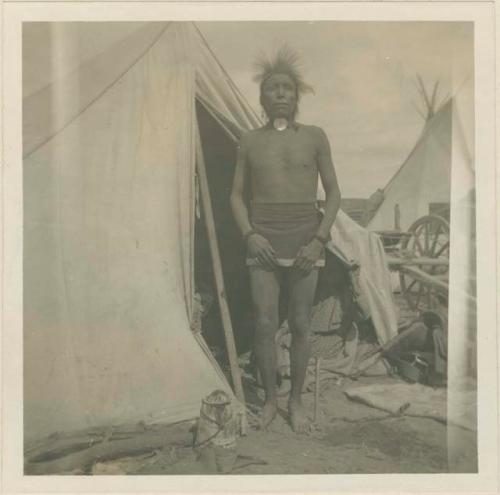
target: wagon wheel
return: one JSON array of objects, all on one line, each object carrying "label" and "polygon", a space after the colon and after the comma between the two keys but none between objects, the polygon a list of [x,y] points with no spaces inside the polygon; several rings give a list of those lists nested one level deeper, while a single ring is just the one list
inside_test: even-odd
[{"label": "wagon wheel", "polygon": [[[450,228],[448,223],[444,218],[434,215],[427,215],[415,221],[408,230],[409,235],[404,238],[402,244],[403,256],[412,261],[413,266],[438,279],[447,282],[448,278],[448,270],[450,238]],[[401,289],[411,309],[417,311],[425,309],[435,309],[439,301],[438,294],[443,295],[442,290],[438,293],[435,287],[416,279],[410,274],[400,271],[399,273]],[[430,259],[429,263],[418,264],[418,258]]]}]

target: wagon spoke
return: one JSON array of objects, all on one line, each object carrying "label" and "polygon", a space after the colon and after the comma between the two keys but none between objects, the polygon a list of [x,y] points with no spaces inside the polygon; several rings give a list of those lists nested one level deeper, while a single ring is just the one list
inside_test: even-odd
[{"label": "wagon spoke", "polygon": [[429,229],[429,223],[426,222],[424,225],[425,227],[424,235],[425,253],[427,255],[429,251],[429,234],[430,236]]},{"label": "wagon spoke", "polygon": [[450,244],[448,240],[438,251],[435,256],[436,258],[440,256],[446,248],[448,248]]},{"label": "wagon spoke", "polygon": [[441,232],[441,227],[443,227],[439,224],[436,230],[434,239],[431,247],[429,253],[429,254],[432,258],[432,255],[436,247],[437,242],[440,234]]},{"label": "wagon spoke", "polygon": [[421,255],[425,254],[423,249],[417,236],[415,234],[414,239],[414,246],[416,245],[418,248],[419,252]]}]

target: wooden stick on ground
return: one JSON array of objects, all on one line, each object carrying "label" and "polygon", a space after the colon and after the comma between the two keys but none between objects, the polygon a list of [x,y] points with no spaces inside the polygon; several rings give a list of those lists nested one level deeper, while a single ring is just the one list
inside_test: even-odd
[{"label": "wooden stick on ground", "polygon": [[320,385],[320,362],[321,358],[320,357],[316,357],[315,368],[315,389],[314,412],[314,422],[316,423],[318,420],[319,405]]},{"label": "wooden stick on ground", "polygon": [[[25,457],[24,474],[29,475],[60,475],[76,471],[82,474],[91,474],[92,467],[98,460],[103,462],[124,457],[132,457],[154,452],[168,447],[183,448],[189,448],[188,432],[187,425],[175,425],[153,428],[149,430],[133,432],[121,439],[118,431],[116,440],[112,432],[105,438],[101,437],[96,444],[91,444],[89,440],[95,435],[90,435],[87,441],[83,443],[84,435],[77,436],[71,450],[71,438],[63,438],[60,442],[56,441],[44,449],[41,445],[34,453]],[[86,442],[90,446],[85,447]]]},{"label": "wooden stick on ground", "polygon": [[[245,399],[242,384],[241,377],[230,314],[226,296],[225,288],[218,244],[210,194],[206,172],[205,163],[199,130],[197,127],[196,132],[196,159],[200,188],[201,199],[204,213],[204,217],[212,262],[217,294],[229,361],[235,395],[244,407]],[[242,433],[245,434],[246,426],[246,417],[244,413],[242,428]]]}]

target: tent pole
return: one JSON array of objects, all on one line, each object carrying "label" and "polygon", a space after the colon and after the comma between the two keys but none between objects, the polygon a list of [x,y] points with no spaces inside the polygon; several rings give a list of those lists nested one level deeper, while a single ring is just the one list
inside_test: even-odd
[{"label": "tent pole", "polygon": [[214,272],[217,294],[226,344],[235,395],[239,399],[243,406],[245,406],[245,400],[238,361],[233,331],[229,309],[227,301],[222,269],[217,239],[214,219],[207,178],[204,158],[200,135],[198,126],[196,129],[196,162],[199,179],[201,199],[204,213],[205,223]]}]

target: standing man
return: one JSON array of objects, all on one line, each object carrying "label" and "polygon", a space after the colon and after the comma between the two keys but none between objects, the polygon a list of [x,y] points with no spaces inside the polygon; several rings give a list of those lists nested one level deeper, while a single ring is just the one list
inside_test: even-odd
[{"label": "standing man", "polygon": [[[290,356],[292,386],[289,399],[289,419],[294,432],[305,432],[308,428],[308,419],[301,400],[301,395],[310,353],[309,339],[310,316],[318,278],[318,268],[325,265],[325,247],[340,204],[340,194],[332,161],[329,143],[324,131],[318,127],[300,124],[295,119],[301,94],[312,90],[303,80],[299,71],[297,55],[285,46],[277,54],[273,61],[264,60],[258,63],[259,73],[256,79],[260,84],[260,102],[268,118],[267,125],[243,135],[240,143],[231,197],[232,210],[247,247],[247,261],[256,320],[254,352],[265,390],[265,402],[261,418],[261,427],[266,429],[277,414],[275,335],[279,325],[278,311],[280,288],[286,285],[289,295],[288,322],[292,337]],[[325,213],[322,218],[315,207],[319,173],[326,195]],[[249,209],[244,200],[244,192],[248,184],[251,191],[251,203]]]}]

